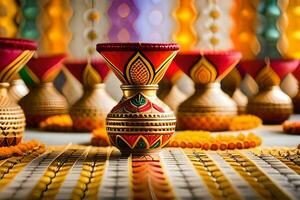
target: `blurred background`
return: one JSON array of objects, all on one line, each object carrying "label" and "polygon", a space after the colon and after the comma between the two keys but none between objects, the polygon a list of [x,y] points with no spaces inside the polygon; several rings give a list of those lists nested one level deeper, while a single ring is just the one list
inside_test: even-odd
[{"label": "blurred background", "polygon": [[[198,49],[210,51],[235,49],[242,52],[244,60],[267,57],[276,58],[300,58],[300,0],[176,0],[0,0],[0,37],[7,37],[28,38],[38,41],[38,54],[47,55],[67,52],[69,60],[77,59],[87,59],[91,44],[95,46],[98,42],[176,42],[180,44],[182,51]],[[79,98],[82,93],[80,84],[67,70],[63,70],[56,80],[56,86],[67,98],[71,104]],[[120,83],[115,76],[111,73],[106,81],[106,87],[109,94],[117,100],[121,97]],[[297,80],[290,74],[283,82],[281,86],[288,95],[293,96],[297,93]],[[257,89],[255,82],[247,75],[242,83],[242,89],[248,96],[253,94]],[[179,87],[184,93],[189,94],[193,93],[193,83],[184,75],[177,83]],[[102,57],[93,50],[92,57],[98,58]],[[93,20],[88,19],[93,16]]]}]

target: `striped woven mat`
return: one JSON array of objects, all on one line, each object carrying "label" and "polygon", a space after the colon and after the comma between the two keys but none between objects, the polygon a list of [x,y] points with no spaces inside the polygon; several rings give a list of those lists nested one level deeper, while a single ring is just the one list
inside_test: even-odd
[{"label": "striped woven mat", "polygon": [[64,147],[49,147],[46,152],[42,153],[37,150],[28,155],[20,157],[14,157],[0,161],[0,199],[300,199],[300,150],[285,148],[220,151],[205,151],[194,149],[166,148],[158,152],[145,155],[121,155],[115,148],[101,148],[69,145]]}]

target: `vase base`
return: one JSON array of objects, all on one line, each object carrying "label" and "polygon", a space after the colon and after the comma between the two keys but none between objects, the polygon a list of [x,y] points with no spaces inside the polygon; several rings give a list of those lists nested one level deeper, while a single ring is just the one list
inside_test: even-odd
[{"label": "vase base", "polygon": [[261,118],[264,124],[280,124],[284,121],[288,119],[289,117],[293,112],[293,107],[292,102],[289,96],[288,96],[283,92],[281,90],[278,86],[272,86],[272,87],[266,90],[264,90],[260,92],[249,100],[249,102],[247,106],[247,113],[255,115]]}]

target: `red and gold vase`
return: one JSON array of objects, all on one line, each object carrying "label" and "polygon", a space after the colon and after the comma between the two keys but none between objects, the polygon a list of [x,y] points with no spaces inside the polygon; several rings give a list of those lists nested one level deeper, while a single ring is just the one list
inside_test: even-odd
[{"label": "red and gold vase", "polygon": [[296,68],[298,64],[297,60],[270,59],[272,60],[265,59],[267,60],[255,60],[243,61],[240,66],[251,76],[255,79],[259,87],[259,92],[248,100],[247,113],[256,115],[262,119],[264,123],[271,124],[279,124],[289,118],[289,117],[293,112],[292,99],[282,91],[279,86],[282,79],[284,79],[287,74],[293,72]]},{"label": "red and gold vase", "polygon": [[176,56],[175,61],[182,70],[185,73],[192,79],[195,84],[195,93],[179,105],[177,113],[177,125],[178,129],[189,130],[197,130],[220,131],[228,129],[229,120],[237,114],[237,107],[235,102],[225,93],[221,90],[219,82],[235,67],[241,57],[240,52],[231,51],[223,52],[219,51],[211,52],[189,51],[191,52],[184,52],[180,53]]},{"label": "red and gold vase", "polygon": [[179,105],[181,103],[186,99],[186,95],[182,92],[179,89],[176,84],[177,81],[182,77],[183,73],[178,67],[176,63],[173,61],[170,65],[165,74],[162,80],[159,85],[159,89],[157,93],[157,96],[165,103],[175,112],[176,112]]},{"label": "red and gold vase", "polygon": [[83,86],[84,94],[75,104],[71,106],[70,110],[70,114],[73,121],[73,128],[77,131],[91,131],[98,128],[104,128],[106,116],[109,112],[116,104],[115,100],[113,100],[105,90],[105,86],[103,82],[109,73],[109,69],[104,61],[98,60],[94,60],[89,63],[85,60],[81,61],[68,61],[64,63],[67,68],[73,75]]},{"label": "red and gold vase", "polygon": [[25,126],[25,117],[21,107],[17,104],[15,100],[10,98],[8,91],[9,83],[18,72],[28,61],[33,55],[36,49],[36,43],[33,41],[20,39],[16,39],[0,38],[0,54],[1,58],[0,63],[0,126],[1,131],[0,136],[0,147],[7,146],[15,145],[19,143],[22,139]]},{"label": "red and gold vase", "polygon": [[59,55],[44,56],[40,56],[36,58],[32,58],[22,70],[20,74],[22,78],[29,88],[30,92],[19,101],[19,105],[20,104],[25,113],[27,126],[30,127],[38,127],[40,122],[51,116],[56,115],[64,114],[68,113],[68,103],[64,96],[57,91],[53,84],[54,79],[56,78],[62,67],[62,62],[65,57],[65,54],[57,54]]},{"label": "red and gold vase", "polygon": [[240,90],[240,86],[241,82],[244,77],[245,73],[243,69],[240,66],[240,64],[236,64],[238,65],[226,76],[224,78],[221,82],[221,87],[226,94],[227,94],[234,100],[237,105],[238,110],[238,114],[245,114],[248,101],[248,97]]},{"label": "red and gold vase", "polygon": [[166,145],[173,134],[175,130],[176,120],[174,114],[170,108],[166,105],[155,95],[158,88],[158,83],[162,78],[177,52],[180,47],[176,44],[137,43],[105,43],[97,45],[97,50],[104,58],[112,70],[120,80],[122,84],[121,88],[123,92],[123,96],[119,103],[111,110],[107,117],[106,129],[110,138],[111,143],[122,151],[141,152],[146,152],[152,150],[158,149]]}]

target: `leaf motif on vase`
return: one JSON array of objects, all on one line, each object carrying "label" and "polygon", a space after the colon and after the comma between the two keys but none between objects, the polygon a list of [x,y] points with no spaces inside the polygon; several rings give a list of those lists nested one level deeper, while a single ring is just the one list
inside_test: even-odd
[{"label": "leaf motif on vase", "polygon": [[280,78],[276,73],[270,66],[267,66],[260,70],[260,71],[255,78],[255,79],[257,83],[260,87],[266,87],[270,86],[279,85],[280,83]]},{"label": "leaf motif on vase", "polygon": [[125,72],[126,80],[127,80],[129,84],[144,85],[151,84],[155,74],[155,70],[153,66],[151,64],[140,52],[136,52],[136,53],[128,63],[126,67],[125,68]]},{"label": "leaf motif on vase", "polygon": [[215,68],[206,58],[202,56],[200,60],[191,68],[190,75],[192,79],[195,83],[204,84],[210,83],[214,82],[217,76],[217,72]]},{"label": "leaf motif on vase", "polygon": [[83,84],[85,85],[89,85],[91,86],[95,84],[103,82],[102,81],[101,77],[98,73],[89,62],[83,72]]}]

